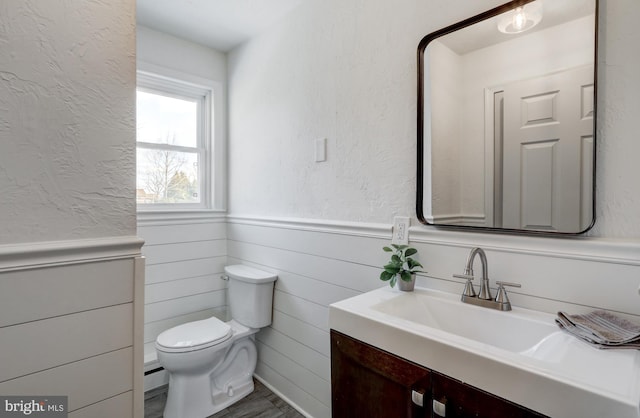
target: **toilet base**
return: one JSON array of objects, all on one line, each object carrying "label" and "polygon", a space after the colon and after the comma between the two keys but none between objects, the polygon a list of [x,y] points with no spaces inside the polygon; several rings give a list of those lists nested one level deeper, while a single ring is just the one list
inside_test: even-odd
[{"label": "toilet base", "polygon": [[227,352],[223,361],[213,371],[199,375],[190,374],[170,373],[168,396],[164,412],[164,418],[204,418],[214,414],[233,404],[254,391],[253,374],[256,365],[257,351],[252,336],[245,336],[234,342]]},{"label": "toilet base", "polygon": [[227,393],[219,393],[216,395],[214,395],[216,407],[208,414],[211,415],[216,413],[235,403],[248,395],[254,391],[254,383],[252,378],[250,380],[239,385],[234,388],[231,396]]},{"label": "toilet base", "polygon": [[[188,382],[182,382],[174,378],[169,383],[170,387],[173,386],[174,391],[169,391],[163,415],[164,418],[203,418],[214,414],[224,409],[252,393],[254,389],[254,384],[252,379],[239,385],[234,388],[232,397],[225,393],[219,392],[212,396],[209,392],[210,386],[210,382],[199,382],[195,380],[191,380]],[[204,386],[197,385],[198,383],[205,384]]]}]

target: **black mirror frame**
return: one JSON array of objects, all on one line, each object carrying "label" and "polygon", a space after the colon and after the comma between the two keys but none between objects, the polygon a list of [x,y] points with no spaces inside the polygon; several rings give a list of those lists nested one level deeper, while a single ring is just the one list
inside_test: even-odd
[{"label": "black mirror frame", "polygon": [[596,195],[596,179],[597,131],[596,133],[598,78],[598,40],[599,0],[595,0],[594,66],[594,142],[593,165],[592,194],[592,219],[590,225],[582,231],[576,232],[555,232],[547,231],[489,227],[466,225],[450,225],[429,223],[425,218],[423,209],[424,197],[424,106],[424,70],[425,66],[424,59],[424,52],[430,42],[440,37],[509,11],[517,7],[522,6],[536,0],[514,0],[431,33],[425,36],[419,43],[417,51],[417,87],[417,169],[416,212],[417,218],[422,224],[438,228],[476,232],[506,233],[555,237],[566,236],[575,236],[583,234],[590,230],[595,225],[596,217],[595,207]]}]

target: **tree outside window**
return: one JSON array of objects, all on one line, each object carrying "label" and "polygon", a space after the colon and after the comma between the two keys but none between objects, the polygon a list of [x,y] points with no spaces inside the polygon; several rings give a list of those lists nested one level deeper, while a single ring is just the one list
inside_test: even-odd
[{"label": "tree outside window", "polygon": [[166,92],[157,87],[138,86],[137,95],[137,201],[139,206],[152,208],[167,206],[186,207],[201,206],[206,203],[205,198],[203,177],[206,173],[206,153],[208,135],[204,132],[207,126],[206,111],[207,93],[195,94],[190,91],[176,93],[175,85]]}]

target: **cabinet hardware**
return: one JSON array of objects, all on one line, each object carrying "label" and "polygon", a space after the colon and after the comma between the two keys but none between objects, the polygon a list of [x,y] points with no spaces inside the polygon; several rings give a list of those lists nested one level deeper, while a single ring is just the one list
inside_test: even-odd
[{"label": "cabinet hardware", "polygon": [[424,406],[424,395],[425,391],[423,390],[415,391],[417,390],[412,390],[412,402],[416,405],[422,407]]},{"label": "cabinet hardware", "polygon": [[446,417],[446,405],[434,399],[433,400],[433,411],[435,415],[442,417]]}]

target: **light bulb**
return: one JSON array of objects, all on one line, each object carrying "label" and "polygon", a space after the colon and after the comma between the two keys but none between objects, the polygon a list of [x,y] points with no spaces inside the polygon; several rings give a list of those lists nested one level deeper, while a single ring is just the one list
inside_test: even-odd
[{"label": "light bulb", "polygon": [[517,31],[521,31],[524,27],[527,21],[527,17],[522,7],[518,7],[515,11],[512,20],[512,24],[513,26]]},{"label": "light bulb", "polygon": [[503,33],[510,34],[520,33],[530,29],[537,25],[542,20],[542,4],[539,0],[516,8],[502,15],[498,20],[498,30]]}]

